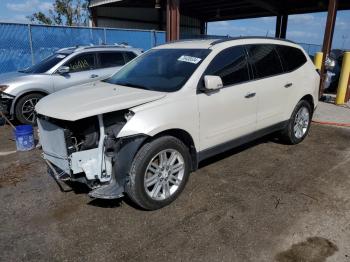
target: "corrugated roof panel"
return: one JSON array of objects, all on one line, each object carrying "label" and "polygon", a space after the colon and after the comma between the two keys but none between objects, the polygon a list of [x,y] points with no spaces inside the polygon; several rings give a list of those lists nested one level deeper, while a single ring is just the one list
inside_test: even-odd
[{"label": "corrugated roof panel", "polygon": [[94,7],[107,4],[118,2],[122,1],[124,0],[91,0],[90,3],[89,7],[92,8],[90,7]]}]

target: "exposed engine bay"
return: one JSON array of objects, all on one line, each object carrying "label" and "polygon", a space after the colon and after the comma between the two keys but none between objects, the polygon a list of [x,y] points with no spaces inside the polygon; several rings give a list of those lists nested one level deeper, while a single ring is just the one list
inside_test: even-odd
[{"label": "exposed engine bay", "polygon": [[[126,179],[127,168],[123,170],[123,174],[117,174],[117,169],[123,168],[123,164],[119,164],[115,167],[116,163],[121,156],[119,151],[124,147],[126,148],[135,147],[135,141],[141,141],[138,137],[132,138],[117,138],[118,134],[129,119],[133,116],[133,112],[126,110],[91,117],[76,121],[67,121],[45,117],[38,115],[39,138],[43,148],[43,157],[49,166],[49,170],[56,180],[71,181],[75,181],[83,183],[93,190],[90,194],[90,196],[102,198],[115,198],[120,196],[124,190],[124,186]],[[103,191],[107,188],[110,192],[106,194]],[[114,192],[119,186],[118,193]]]}]

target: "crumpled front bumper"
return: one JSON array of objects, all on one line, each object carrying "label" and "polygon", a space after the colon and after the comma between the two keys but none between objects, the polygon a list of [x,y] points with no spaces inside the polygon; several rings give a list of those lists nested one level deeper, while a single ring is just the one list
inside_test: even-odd
[{"label": "crumpled front bumper", "polygon": [[113,199],[121,197],[125,190],[125,186],[132,162],[138,150],[147,137],[146,135],[140,135],[116,139],[114,138],[108,144],[108,139],[105,135],[102,117],[99,116],[100,122],[100,140],[98,148],[91,149],[87,150],[70,152],[71,145],[67,139],[69,135],[66,130],[39,117],[38,121],[39,135],[43,150],[43,157],[51,171],[50,175],[59,183],[61,181],[73,181],[82,182],[88,185],[92,190],[89,194],[90,198]]}]

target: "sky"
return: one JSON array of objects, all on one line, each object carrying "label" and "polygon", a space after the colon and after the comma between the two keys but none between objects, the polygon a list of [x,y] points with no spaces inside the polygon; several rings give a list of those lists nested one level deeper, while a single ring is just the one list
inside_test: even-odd
[{"label": "sky", "polygon": [[[316,13],[296,15],[290,15],[288,18],[287,39],[300,43],[304,43],[321,45],[323,42],[323,36],[326,22],[327,14],[323,12],[321,13]],[[249,36],[253,35],[266,36],[275,36],[275,31],[276,17],[263,17],[265,18],[249,19],[245,19],[230,21],[213,22],[208,24],[208,34],[238,36]],[[345,48],[350,49],[350,11],[338,11],[334,34],[333,41],[333,48]]]},{"label": "sky", "polygon": [[[246,36],[248,35],[270,36],[274,36],[276,17],[266,17],[255,19],[247,19],[231,21],[214,22],[208,24],[208,34],[215,35]],[[326,19],[326,13],[314,13],[312,14],[290,15],[288,22],[287,38],[296,42],[321,45],[323,40],[323,36]],[[28,23],[26,17],[38,11],[46,13],[52,6],[52,0],[0,0],[0,21],[7,22],[11,22]],[[350,49],[350,11],[339,11],[336,23],[333,44],[333,48],[345,48]]]}]

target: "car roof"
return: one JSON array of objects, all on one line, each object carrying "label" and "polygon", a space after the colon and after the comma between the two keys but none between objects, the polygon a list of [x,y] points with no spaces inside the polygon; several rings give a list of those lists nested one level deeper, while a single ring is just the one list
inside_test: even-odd
[{"label": "car roof", "polygon": [[256,43],[267,44],[276,44],[292,46],[300,48],[298,45],[291,41],[283,39],[278,38],[266,37],[258,37],[252,36],[254,37],[235,37],[229,38],[231,37],[220,39],[192,39],[175,41],[158,46],[156,49],[169,49],[178,48],[189,49],[193,48],[200,49],[214,49],[229,46],[233,44],[237,45],[244,44],[252,44]]}]

